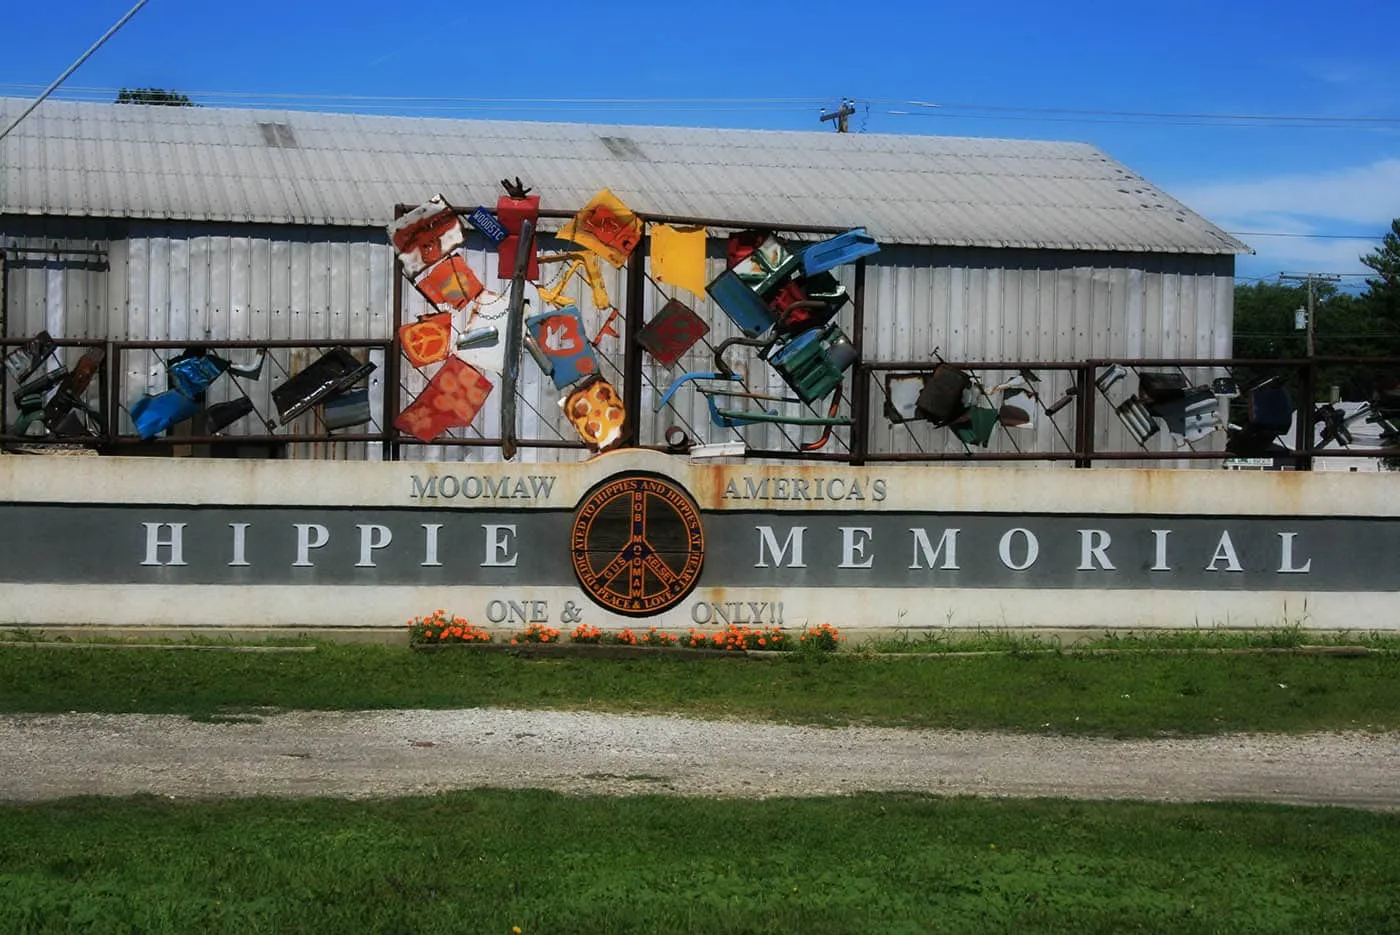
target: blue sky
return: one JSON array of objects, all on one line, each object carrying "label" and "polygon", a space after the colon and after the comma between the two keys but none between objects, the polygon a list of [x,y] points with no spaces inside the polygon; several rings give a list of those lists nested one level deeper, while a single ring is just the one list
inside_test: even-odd
[{"label": "blue sky", "polygon": [[[859,104],[852,131],[1077,140],[1094,144],[1252,245],[1259,255],[1239,260],[1241,277],[1269,277],[1281,271],[1354,272],[1400,209],[1400,3],[1296,0],[1136,4],[1119,2],[935,4],[927,2],[682,4],[655,2],[400,5],[352,0],[244,0],[234,3],[153,0],[70,79],[60,97],[106,100],[121,85],[178,88],[206,105],[286,107],[425,115],[790,129],[817,129],[819,110],[849,96]],[[135,0],[72,0],[61,7],[13,3],[0,30],[0,94],[30,96],[50,82],[133,4]],[[1291,115],[1303,120],[1247,119],[1261,115]],[[1245,115],[1227,119],[1177,115]]]}]

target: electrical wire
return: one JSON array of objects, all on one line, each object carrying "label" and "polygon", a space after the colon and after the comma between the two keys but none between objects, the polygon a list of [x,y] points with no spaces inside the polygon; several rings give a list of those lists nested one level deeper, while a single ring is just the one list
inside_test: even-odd
[{"label": "electrical wire", "polygon": [[940,103],[909,101],[904,103],[927,109],[916,113],[935,114],[942,111],[966,110],[1005,114],[1051,115],[1073,118],[1119,117],[1150,120],[1237,121],[1242,125],[1282,123],[1298,123],[1400,127],[1400,116],[1364,117],[1341,117],[1333,115],[1299,114],[1271,114],[1149,111],[1016,106],[1009,105]]},{"label": "electrical wire", "polygon": [[[190,98],[226,106],[241,104],[252,106],[311,104],[333,104],[342,108],[393,108],[418,110],[591,110],[708,112],[767,111],[797,107],[818,107],[830,101],[824,97],[479,97],[432,95],[386,95],[215,89],[184,91]],[[864,111],[861,130],[865,130],[872,107],[895,108],[881,111],[889,116],[1097,123],[1175,126],[1279,128],[1327,128],[1365,130],[1400,130],[1400,115],[1356,117],[1301,113],[1281,114],[1048,107],[1018,105],[962,103],[871,97],[854,99]],[[121,89],[90,86],[68,86],[58,95],[65,100],[111,101]],[[0,92],[33,93],[39,86],[21,83],[0,83]]]},{"label": "electrical wire", "polygon": [[[1288,232],[1232,231],[1225,231],[1233,236],[1264,237],[1310,239],[1360,240],[1375,241],[1381,238],[1375,234],[1323,234]],[[1344,274],[1348,275],[1370,275],[1368,274]]]}]

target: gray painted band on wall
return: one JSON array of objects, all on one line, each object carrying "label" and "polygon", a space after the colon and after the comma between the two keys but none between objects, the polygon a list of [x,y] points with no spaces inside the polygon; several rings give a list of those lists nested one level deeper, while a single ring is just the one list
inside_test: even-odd
[{"label": "gray painted band on wall", "polygon": [[[1000,513],[704,511],[707,551],[701,586],[744,588],[927,588],[1394,592],[1400,589],[1400,520],[1377,518],[1216,517],[1004,514]],[[546,587],[575,585],[569,562],[570,510],[296,508],[82,505],[0,503],[0,582],[177,585],[290,585]]]}]

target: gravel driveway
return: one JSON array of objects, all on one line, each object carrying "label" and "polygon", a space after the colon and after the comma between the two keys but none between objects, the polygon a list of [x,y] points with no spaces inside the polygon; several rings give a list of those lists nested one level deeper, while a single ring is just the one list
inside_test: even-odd
[{"label": "gravel driveway", "polygon": [[1123,741],[990,733],[859,728],[831,729],[572,712],[473,709],[452,711],[288,712],[236,723],[200,723],[178,716],[73,714],[0,717],[0,800],[31,801],[69,796],[152,793],[180,798],[240,795],[374,797],[480,787],[537,787],[575,793],[778,796],[832,795],[867,790],[902,790],[954,794],[1174,801],[1247,800],[1336,805],[1390,810],[1400,808],[1400,734],[1230,735],[1212,738]]}]

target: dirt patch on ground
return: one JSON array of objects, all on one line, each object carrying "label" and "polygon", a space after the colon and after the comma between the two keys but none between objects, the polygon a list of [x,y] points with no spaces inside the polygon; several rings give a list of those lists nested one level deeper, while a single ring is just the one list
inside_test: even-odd
[{"label": "dirt patch on ground", "polygon": [[535,787],[582,794],[665,794],[719,796],[809,796],[871,791],[920,791],[951,795],[1026,796],[1173,801],[1254,800],[1400,810],[1400,734],[1229,735],[1209,738],[1124,741],[990,733],[859,728],[834,729],[696,721],[673,717],[475,709],[452,711],[288,712],[234,717],[210,723],[172,715],[30,715],[0,717],[0,800],[33,801],[77,795],[157,794],[175,797],[284,796],[381,797],[480,787]]}]

